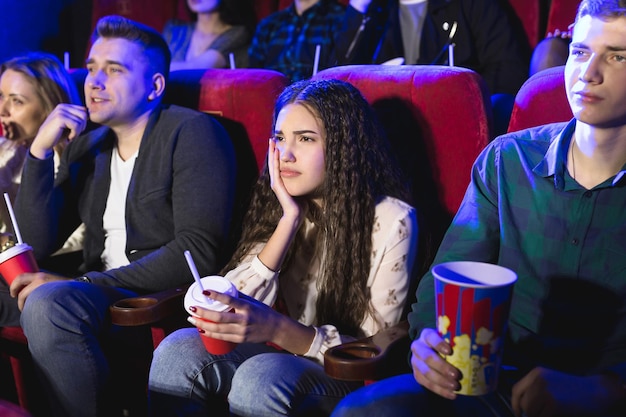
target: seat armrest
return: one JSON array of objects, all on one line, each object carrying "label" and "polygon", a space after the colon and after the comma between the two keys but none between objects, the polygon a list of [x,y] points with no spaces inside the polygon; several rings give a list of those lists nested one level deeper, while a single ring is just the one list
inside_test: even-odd
[{"label": "seat armrest", "polygon": [[180,287],[178,288],[170,289],[148,295],[122,299],[116,302],[109,307],[112,323],[116,325],[125,326],[130,326],[151,325],[174,316],[183,311],[183,299],[188,287]]},{"label": "seat armrest", "polygon": [[336,379],[354,381],[377,380],[405,372],[409,370],[407,355],[409,351],[410,341],[408,334],[408,321],[403,321],[370,337],[332,347],[326,351],[324,358],[324,367],[326,374]]}]

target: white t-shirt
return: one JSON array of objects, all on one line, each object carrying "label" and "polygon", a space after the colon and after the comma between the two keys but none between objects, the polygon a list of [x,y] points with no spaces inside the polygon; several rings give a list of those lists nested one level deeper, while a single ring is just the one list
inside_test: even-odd
[{"label": "white t-shirt", "polygon": [[126,243],[126,227],[125,216],[126,198],[131,178],[138,152],[136,152],[129,158],[125,161],[120,157],[119,152],[115,149],[112,156],[110,169],[111,181],[110,187],[103,219],[103,227],[105,235],[105,239],[104,250],[101,256],[104,270],[114,269],[123,266],[128,265],[130,262],[125,253]]},{"label": "white t-shirt", "polygon": [[427,0],[399,0],[399,18],[403,42],[405,63],[411,65],[416,63],[419,57],[421,40],[424,22],[427,11]]}]

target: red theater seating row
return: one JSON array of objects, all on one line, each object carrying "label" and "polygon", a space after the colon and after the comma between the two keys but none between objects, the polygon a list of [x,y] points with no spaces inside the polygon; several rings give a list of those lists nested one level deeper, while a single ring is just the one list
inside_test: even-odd
[{"label": "red theater seating row", "polygon": [[[355,85],[375,108],[388,132],[394,148],[400,155],[400,162],[415,187],[415,204],[423,217],[419,228],[437,239],[444,230],[460,203],[469,180],[471,163],[491,139],[491,107],[482,78],[470,70],[456,67],[406,66],[396,67],[371,65],[338,67],[320,71],[315,78],[335,78],[345,80]],[[166,101],[197,109],[217,116],[229,132],[237,150],[240,169],[256,174],[263,166],[272,124],[273,103],[277,95],[287,84],[287,78],[278,72],[256,69],[213,69],[173,72],[169,83]],[[572,113],[545,111],[540,103],[550,103],[562,109],[565,101],[563,86],[563,68],[559,67],[536,75],[520,90],[510,130],[550,121],[568,120]],[[12,394],[12,399],[28,409],[33,407],[32,366],[21,328],[0,328],[0,360],[13,371],[15,384],[12,390],[4,380],[0,385],[0,397]],[[155,346],[171,329],[156,325],[168,312],[149,310],[150,319],[144,323],[152,324]],[[130,315],[116,315],[119,324],[132,325],[139,323]],[[182,312],[179,301],[172,303],[175,311]],[[420,268],[427,264],[428,258],[422,254]],[[145,366],[149,364],[150,358],[139,358]],[[80,84],[81,70],[73,73]]]}]

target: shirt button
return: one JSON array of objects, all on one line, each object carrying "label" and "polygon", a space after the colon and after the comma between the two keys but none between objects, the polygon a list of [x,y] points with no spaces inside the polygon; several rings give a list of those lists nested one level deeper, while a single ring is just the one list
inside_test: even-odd
[{"label": "shirt button", "polygon": [[578,245],[579,241],[579,239],[577,238],[573,238],[575,239],[572,239],[571,243],[576,246]]},{"label": "shirt button", "polygon": [[584,197],[589,198],[592,196],[592,192],[588,190],[589,191],[585,191],[583,195]]}]

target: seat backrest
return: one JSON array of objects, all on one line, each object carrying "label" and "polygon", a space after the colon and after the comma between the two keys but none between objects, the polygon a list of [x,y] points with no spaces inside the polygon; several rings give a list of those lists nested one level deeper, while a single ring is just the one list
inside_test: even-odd
[{"label": "seat backrest", "polygon": [[176,17],[178,13],[180,0],[94,0],[92,7],[92,28],[95,28],[96,23],[101,17],[114,14],[123,16],[147,25],[161,32],[167,20]]},{"label": "seat backrest", "polygon": [[[412,143],[408,149],[422,151],[423,155],[412,153],[410,163],[424,162],[430,165],[432,179],[436,184],[442,208],[451,215],[456,213],[469,182],[470,168],[478,154],[490,140],[491,130],[491,106],[482,79],[474,72],[465,68],[441,66],[416,66],[353,65],[324,69],[313,78],[336,79],[345,80],[357,87],[376,110],[381,119],[394,148],[405,149]],[[407,127],[414,129],[401,131]]]},{"label": "seat backrest", "polygon": [[248,147],[258,172],[264,165],[272,124],[272,117],[275,101],[279,93],[288,85],[289,81],[285,75],[275,71],[263,69],[209,69],[205,70],[184,70],[171,72],[165,102],[181,105],[214,115],[222,122],[235,142],[235,147]]},{"label": "seat backrest", "polygon": [[319,72],[314,78],[337,79],[349,82],[359,89],[378,114],[385,129],[402,168],[413,188],[413,203],[417,208],[420,218],[420,233],[421,247],[417,267],[419,275],[430,264],[431,258],[460,203],[469,184],[471,167],[475,159],[491,139],[492,123],[491,104],[484,81],[477,73],[465,68],[441,66],[416,66],[352,65],[330,68]]},{"label": "seat backrest", "polygon": [[[254,11],[257,23],[264,18],[273,13],[279,10],[279,0],[254,0],[253,3]],[[177,2],[177,8],[175,18],[185,21],[193,21],[193,14],[187,6],[187,0],[173,0]]]},{"label": "seat backrest", "polygon": [[522,86],[516,96],[515,101],[508,128],[509,132],[516,131],[535,126],[556,122],[567,121],[571,119],[573,115],[566,96],[564,76],[564,66],[558,66],[539,71],[528,79]]},{"label": "seat backrest", "polygon": [[556,28],[562,31],[566,31],[569,25],[574,22],[578,7],[580,3],[580,0],[551,0],[550,5],[546,27],[546,33],[553,33]]},{"label": "seat backrest", "polygon": [[257,22],[261,20],[271,14],[279,10],[279,0],[255,0],[254,3],[255,11],[257,19]]},{"label": "seat backrest", "polygon": [[541,0],[508,0],[521,22],[529,42],[530,47],[534,48],[541,38],[543,34],[541,28]]},{"label": "seat backrest", "polygon": [[[278,0],[278,10],[281,10],[286,8],[290,6],[293,2],[293,0]],[[347,6],[349,4],[349,0],[337,0],[339,3],[345,5],[343,6]]]},{"label": "seat backrest", "polygon": [[253,184],[264,165],[272,128],[274,103],[279,93],[288,85],[289,81],[285,75],[275,71],[263,69],[210,69],[206,70],[185,70],[171,72],[164,102],[188,107],[208,113],[217,118],[227,131],[234,146],[237,168],[237,181],[235,193],[236,202],[231,230],[231,245],[235,245],[239,238],[241,222],[247,208],[247,204]]}]

